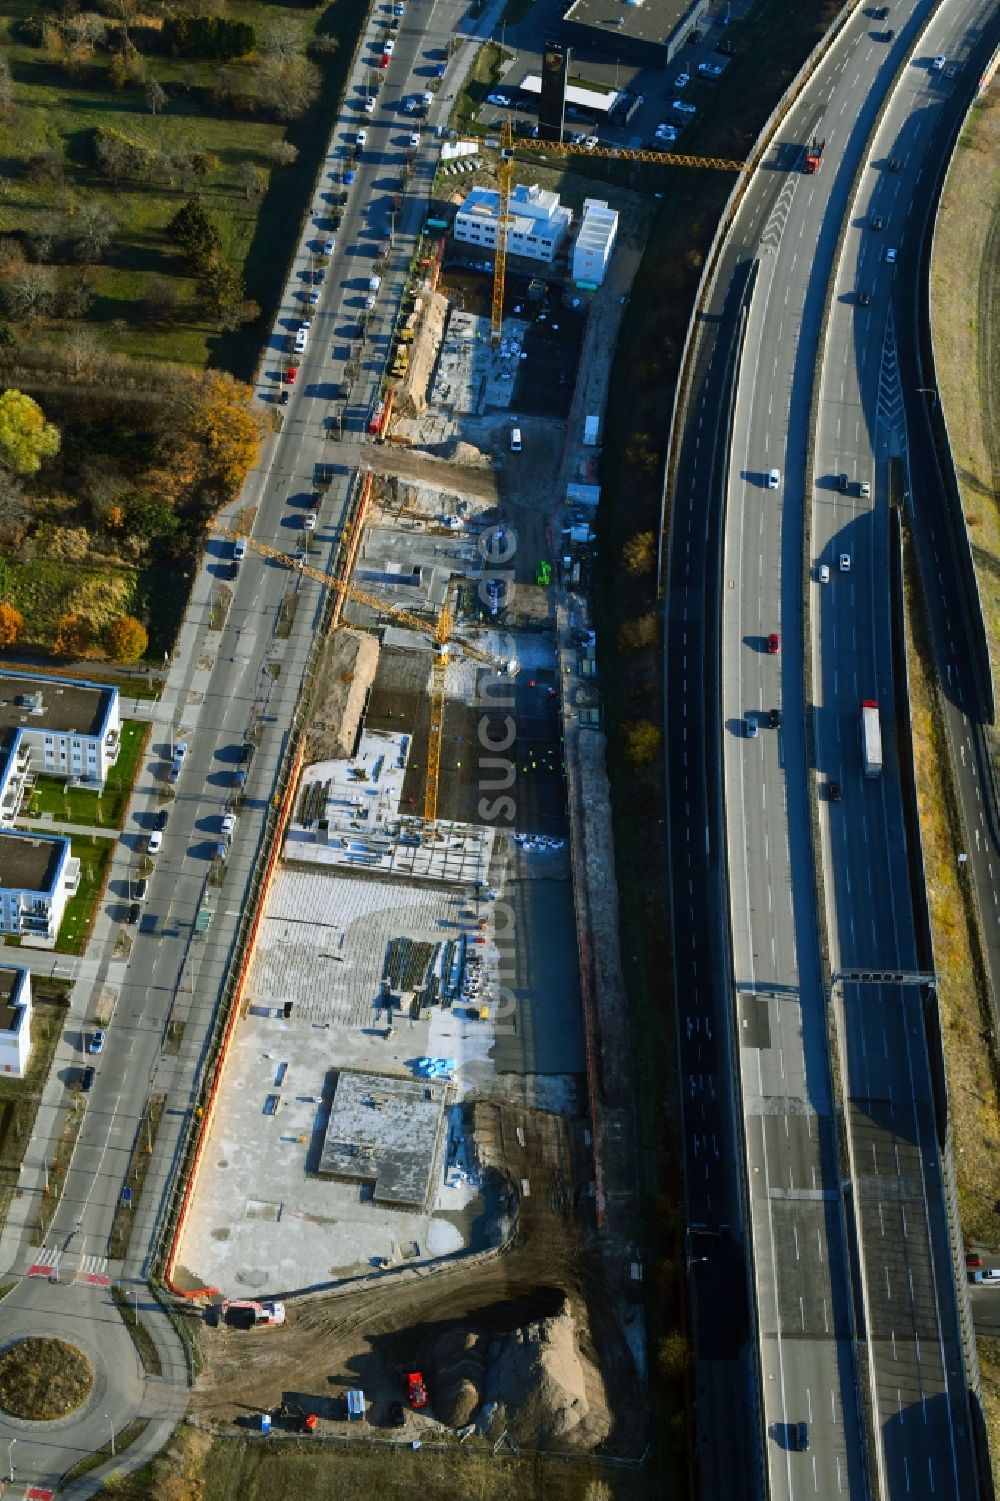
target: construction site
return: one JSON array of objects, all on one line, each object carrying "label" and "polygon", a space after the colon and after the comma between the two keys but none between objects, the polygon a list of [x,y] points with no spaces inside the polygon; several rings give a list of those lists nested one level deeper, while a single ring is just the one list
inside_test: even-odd
[{"label": "construction site", "polygon": [[[250,1407],[333,1426],[348,1421],[348,1393],[368,1421],[416,1433],[437,1427],[514,1435],[519,1443],[634,1453],[642,1438],[642,1270],[636,1238],[628,1015],[618,960],[616,901],[594,627],[587,606],[597,500],[595,439],[583,415],[602,411],[608,358],[640,245],[626,239],[605,286],[586,308],[560,305],[546,286],[505,324],[503,344],[489,341],[489,316],[469,314],[432,265],[405,315],[405,373],[387,394],[383,440],[360,450],[366,488],[334,631],[312,690],[302,768],[241,991],[240,1007],[173,1273],[176,1284],[227,1301],[280,1300],[287,1317],[241,1329],[220,1318],[206,1331],[195,1408],[207,1422],[239,1418]],[[420,1370],[427,1401],[407,1401],[406,1365]]]}]

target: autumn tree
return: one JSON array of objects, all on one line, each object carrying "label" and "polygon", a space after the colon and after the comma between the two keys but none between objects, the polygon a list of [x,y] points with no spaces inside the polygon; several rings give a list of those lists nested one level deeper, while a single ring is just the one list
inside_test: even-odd
[{"label": "autumn tree", "polygon": [[238,492],[258,457],[261,437],[260,423],[250,407],[253,393],[250,388],[221,373],[213,373],[205,376],[198,386],[190,415],[191,430],[202,440],[208,451],[206,478],[219,494],[228,497]]},{"label": "autumn tree", "polygon": [[22,264],[15,273],[6,279],[3,289],[4,306],[9,315],[18,321],[29,322],[51,311],[54,294],[54,277],[52,269],[46,266]]},{"label": "autumn tree", "polygon": [[134,661],[143,655],[148,645],[148,633],[142,623],[133,616],[125,615],[114,618],[106,627],[103,634],[105,648],[112,660],[123,663]]},{"label": "autumn tree", "polygon": [[618,628],[616,639],[620,651],[636,651],[655,646],[658,635],[658,622],[654,612],[648,612],[642,616],[624,621]]},{"label": "autumn tree", "polygon": [[278,140],[271,143],[267,149],[267,157],[278,167],[294,165],[299,155],[299,150],[291,142],[284,140]]},{"label": "autumn tree", "polygon": [[655,565],[656,557],[654,535],[652,531],[643,531],[632,536],[623,546],[622,559],[627,573],[634,577],[638,577],[650,573]]},{"label": "autumn tree", "polygon": [[57,622],[53,645],[53,651],[57,654],[74,658],[82,656],[90,646],[91,633],[89,624],[85,619],[73,612],[69,612],[60,616]]},{"label": "autumn tree", "polygon": [[23,617],[19,611],[7,601],[1,601],[0,606],[0,648],[5,648],[14,644],[17,640],[23,627]]},{"label": "autumn tree", "polygon": [[33,474],[38,472],[44,459],[53,457],[59,450],[61,439],[59,429],[47,421],[41,407],[30,397],[16,390],[7,390],[0,397],[0,463],[19,474]]},{"label": "autumn tree", "polygon": [[279,120],[297,119],[311,107],[319,96],[323,76],[317,66],[302,57],[282,57],[276,53],[261,59],[254,69],[254,85],[259,99]]},{"label": "autumn tree", "polygon": [[649,765],[655,760],[660,751],[662,743],[662,731],[655,725],[646,719],[624,723],[623,727],[626,755],[631,765],[637,767]]}]

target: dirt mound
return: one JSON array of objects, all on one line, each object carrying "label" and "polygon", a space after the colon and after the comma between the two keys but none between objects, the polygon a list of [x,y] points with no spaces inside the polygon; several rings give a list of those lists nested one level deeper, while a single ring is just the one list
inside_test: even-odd
[{"label": "dirt mound", "polygon": [[433,1356],[435,1416],[451,1427],[463,1427],[472,1420],[481,1402],[487,1363],[487,1350],[481,1336],[455,1329],[444,1334],[434,1342]]},{"label": "dirt mound", "polygon": [[464,466],[490,469],[494,467],[492,456],[469,442],[453,437],[441,443],[430,445],[429,451],[449,462]]},{"label": "dirt mound", "polygon": [[450,1426],[460,1427],[476,1419],[494,1435],[506,1428],[517,1441],[540,1447],[592,1449],[609,1435],[612,1421],[602,1380],[596,1367],[580,1348],[575,1317],[568,1306],[561,1313],[521,1327],[498,1337],[452,1330],[435,1339],[429,1366],[434,1372],[432,1384],[435,1415]]},{"label": "dirt mound", "polygon": [[331,637],[320,664],[312,700],[312,717],[307,730],[307,761],[315,762],[349,756],[353,750],[367,694],[375,677],[379,652],[378,642],[372,637],[341,627]]}]

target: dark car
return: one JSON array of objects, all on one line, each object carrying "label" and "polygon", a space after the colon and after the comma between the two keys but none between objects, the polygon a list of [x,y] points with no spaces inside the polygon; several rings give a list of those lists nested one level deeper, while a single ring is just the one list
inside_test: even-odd
[{"label": "dark car", "polygon": [[857,294],[857,301],[858,305],[865,307],[869,306],[871,301],[870,294],[864,290],[859,290]]},{"label": "dark car", "polygon": [[96,1069],[92,1066],[88,1066],[82,1072],[80,1080],[80,1087],[83,1092],[89,1092],[93,1085],[96,1075]]},{"label": "dark car", "polygon": [[807,1452],[810,1447],[810,1443],[809,1426],[807,1422],[800,1422],[793,1425],[792,1438],[793,1448],[800,1452]]},{"label": "dark car", "polygon": [[838,476],[837,486],[840,493],[847,493],[849,482],[848,475],[845,473],[840,473]]},{"label": "dark car", "polygon": [[840,784],[832,780],[828,785],[828,798],[831,803],[839,803],[842,798],[842,794]]},{"label": "dark car", "polygon": [[163,808],[157,812],[154,821],[154,830],[159,831],[165,830],[167,826],[169,815],[169,809]]},{"label": "dark car", "polygon": [[769,727],[773,729],[780,728],[782,723],[782,714],[780,709],[776,708],[772,708],[769,713]]},{"label": "dark car", "polygon": [[973,1252],[966,1253],[965,1262],[966,1268],[971,1270],[983,1268],[984,1263],[983,1258],[981,1254]]},{"label": "dark car", "polygon": [[889,171],[894,172],[899,172],[902,163],[898,157],[891,157],[888,161],[887,166]]},{"label": "dark car", "polygon": [[881,34],[881,41],[884,43],[890,43],[894,38],[894,30],[890,28],[885,30]]},{"label": "dark car", "polygon": [[127,912],[126,921],[129,925],[134,925],[138,923],[141,912],[140,904],[137,902],[132,902],[129,907]]},{"label": "dark car", "polygon": [[872,215],[870,227],[874,231],[881,231],[884,226],[884,221],[881,215]]},{"label": "dark car", "polygon": [[870,13],[873,20],[884,20],[888,18],[889,10],[888,6],[874,7]]}]

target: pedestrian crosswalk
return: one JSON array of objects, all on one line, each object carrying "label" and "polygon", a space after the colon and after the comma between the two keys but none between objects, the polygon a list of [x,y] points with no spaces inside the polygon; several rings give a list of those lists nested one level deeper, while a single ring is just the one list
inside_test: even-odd
[{"label": "pedestrian crosswalk", "polygon": [[[75,1264],[71,1258],[71,1265],[62,1269],[72,1273],[71,1281],[79,1281],[91,1285],[110,1286],[109,1263],[107,1257],[95,1254],[84,1254]],[[28,1277],[59,1277],[63,1253],[59,1247],[42,1247],[27,1272]]]}]

